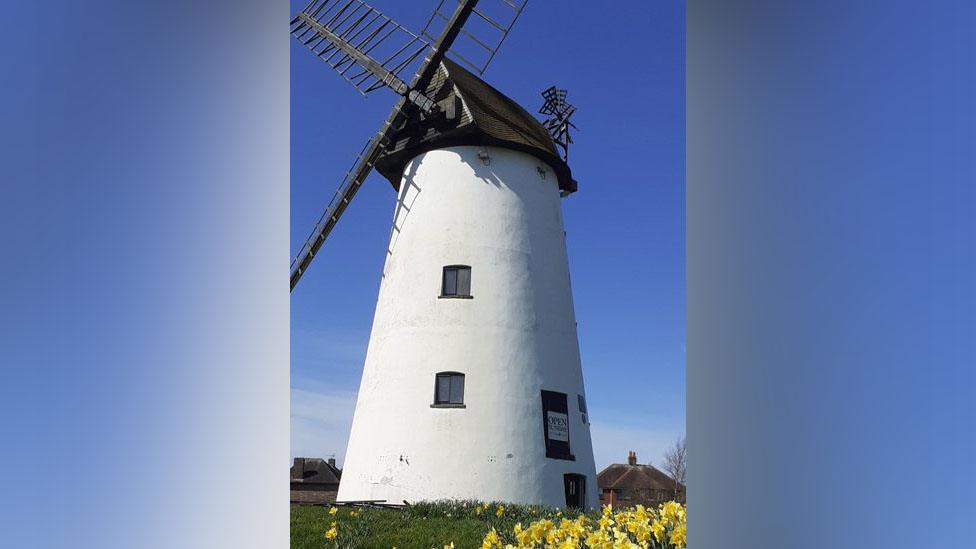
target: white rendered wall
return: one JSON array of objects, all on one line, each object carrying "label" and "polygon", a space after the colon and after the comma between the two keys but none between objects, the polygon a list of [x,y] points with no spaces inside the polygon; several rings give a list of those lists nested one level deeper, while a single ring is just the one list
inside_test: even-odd
[{"label": "white rendered wall", "polygon": [[[563,473],[586,474],[588,506],[599,504],[589,426],[583,423],[575,395],[584,393],[559,194],[555,173],[548,165],[528,154],[495,147],[453,147],[421,154],[407,165],[399,194],[394,223],[337,500],[385,500],[392,503],[439,499],[473,499],[565,506]],[[546,458],[540,391],[544,389],[567,393],[573,461]],[[457,371],[465,374],[464,409],[432,408],[436,372]],[[471,266],[471,299],[439,299],[443,266],[458,264]],[[488,165],[478,157],[479,150],[489,153]]]}]

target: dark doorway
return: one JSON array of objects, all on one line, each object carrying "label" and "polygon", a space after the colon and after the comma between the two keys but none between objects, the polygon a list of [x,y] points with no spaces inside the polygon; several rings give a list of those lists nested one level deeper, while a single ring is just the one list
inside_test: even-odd
[{"label": "dark doorway", "polygon": [[586,499],[585,495],[586,491],[586,476],[578,474],[564,474],[564,484],[566,500],[566,506],[569,508],[584,508]]}]

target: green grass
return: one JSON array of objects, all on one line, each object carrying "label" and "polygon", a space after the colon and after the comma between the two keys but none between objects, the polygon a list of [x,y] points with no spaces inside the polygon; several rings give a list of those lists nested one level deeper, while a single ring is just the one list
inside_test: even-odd
[{"label": "green grass", "polygon": [[[538,506],[506,505],[504,514],[500,517],[496,516],[497,504],[490,504],[479,515],[476,511],[477,502],[454,502],[420,503],[404,510],[359,509],[340,507],[336,515],[330,515],[326,506],[291,506],[291,548],[364,548],[375,549],[396,547],[400,549],[439,549],[452,542],[456,549],[479,548],[485,534],[493,527],[500,532],[510,532],[518,521],[524,525],[548,516],[555,517],[557,510]],[[337,523],[338,538],[328,541],[324,535],[334,519]],[[575,518],[579,513],[562,511],[564,517]],[[357,516],[349,516],[352,510]]]}]

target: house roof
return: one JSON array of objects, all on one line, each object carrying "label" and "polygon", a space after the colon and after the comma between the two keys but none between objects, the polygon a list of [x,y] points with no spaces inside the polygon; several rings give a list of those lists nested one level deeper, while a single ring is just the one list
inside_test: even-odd
[{"label": "house roof", "polygon": [[[671,477],[650,464],[644,465],[612,464],[598,474],[598,485],[600,489],[619,489],[634,490],[643,489],[666,490],[674,490],[676,483]],[[678,483],[678,487],[683,487]]]},{"label": "house roof", "polygon": [[339,483],[341,475],[341,470],[330,464],[326,461],[320,458],[299,458],[294,458],[294,462],[290,470],[291,482],[296,482],[304,484],[335,484]]},{"label": "house roof", "polygon": [[402,129],[393,136],[389,146],[376,162],[376,168],[398,191],[404,169],[407,163],[420,154],[436,149],[454,146],[499,146],[528,153],[547,163],[556,173],[560,190],[568,193],[576,191],[576,184],[566,163],[561,157],[548,131],[540,122],[517,103],[456,63],[444,58],[424,94],[435,102],[438,108],[432,114],[425,114],[416,109]]}]

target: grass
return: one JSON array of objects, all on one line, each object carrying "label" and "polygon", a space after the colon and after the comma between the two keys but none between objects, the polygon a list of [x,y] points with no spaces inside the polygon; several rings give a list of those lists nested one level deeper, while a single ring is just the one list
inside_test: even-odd
[{"label": "grass", "polygon": [[[501,516],[497,515],[498,504],[481,504],[469,501],[422,503],[400,510],[338,508],[336,515],[330,515],[328,506],[291,506],[291,548],[362,548],[439,549],[453,542],[456,549],[479,548],[485,535],[492,527],[499,531],[509,531],[518,522],[525,524],[547,517],[555,517],[557,512],[568,518],[575,518],[580,513],[571,511],[567,512],[539,506],[505,505]],[[327,540],[324,535],[334,520],[337,524],[338,537],[334,540]],[[476,512],[480,504],[482,512]]]}]

